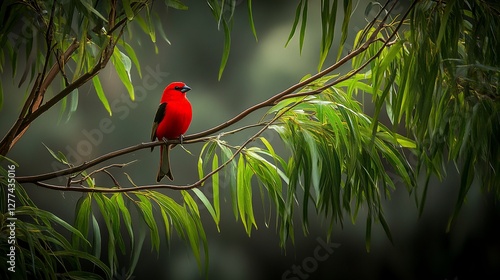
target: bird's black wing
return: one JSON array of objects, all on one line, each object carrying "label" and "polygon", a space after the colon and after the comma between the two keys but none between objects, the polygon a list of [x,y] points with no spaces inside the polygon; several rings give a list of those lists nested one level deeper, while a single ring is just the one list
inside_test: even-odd
[{"label": "bird's black wing", "polygon": [[[154,141],[156,137],[156,131],[159,124],[163,119],[165,115],[165,111],[166,109],[167,103],[161,103],[159,106],[155,116],[152,128],[151,139],[151,141]],[[155,147],[151,147],[151,152],[154,148]]]}]

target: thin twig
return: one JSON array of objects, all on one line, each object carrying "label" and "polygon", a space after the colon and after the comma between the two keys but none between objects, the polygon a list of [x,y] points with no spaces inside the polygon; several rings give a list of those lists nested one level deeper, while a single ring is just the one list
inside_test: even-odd
[{"label": "thin twig", "polygon": [[81,178],[81,179],[75,181],[71,181],[71,184],[80,183],[85,181],[93,175],[97,173],[107,171],[107,169],[109,169],[115,167],[122,168],[134,162],[136,162],[136,160],[135,160],[128,163],[120,164],[117,163],[108,165],[98,169],[94,170]]},{"label": "thin twig", "polygon": [[121,186],[115,177],[107,170],[103,170],[103,172],[107,174],[111,179],[115,185],[116,186],[120,188],[121,188]]}]

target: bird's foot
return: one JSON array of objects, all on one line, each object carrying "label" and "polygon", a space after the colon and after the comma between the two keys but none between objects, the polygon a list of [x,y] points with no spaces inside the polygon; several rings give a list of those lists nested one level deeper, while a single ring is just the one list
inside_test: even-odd
[{"label": "bird's foot", "polygon": [[184,140],[184,136],[182,133],[179,137],[179,141],[180,145],[182,145]]}]

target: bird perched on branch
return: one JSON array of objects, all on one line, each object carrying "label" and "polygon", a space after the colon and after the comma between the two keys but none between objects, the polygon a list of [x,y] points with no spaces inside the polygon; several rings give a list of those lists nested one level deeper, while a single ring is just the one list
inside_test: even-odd
[{"label": "bird perched on branch", "polygon": [[[179,139],[182,144],[183,134],[187,131],[192,119],[192,108],[190,103],[186,97],[186,92],[192,89],[183,82],[173,82],[166,87],[163,92],[158,109],[155,116],[152,128],[151,141],[155,141],[156,139],[165,141],[173,139]],[[172,181],[174,178],[170,169],[169,150],[176,145],[170,144],[172,145],[164,145],[160,146],[160,165],[156,180],[159,182],[165,175]],[[154,147],[151,148],[151,152],[154,148]]]}]

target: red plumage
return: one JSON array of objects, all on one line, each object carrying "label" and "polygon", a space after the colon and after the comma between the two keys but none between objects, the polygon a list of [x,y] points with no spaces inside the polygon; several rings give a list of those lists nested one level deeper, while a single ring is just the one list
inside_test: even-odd
[{"label": "red plumage", "polygon": [[[186,92],[192,89],[182,82],[174,82],[166,87],[161,98],[159,107],[156,114],[153,125],[151,137],[152,142],[156,139],[161,140],[177,139],[182,137],[189,127],[192,119],[192,108],[190,103],[186,97]],[[170,170],[169,151],[172,147],[161,146],[160,167],[157,177],[157,183],[166,175],[171,180],[173,180],[173,176]]]}]

